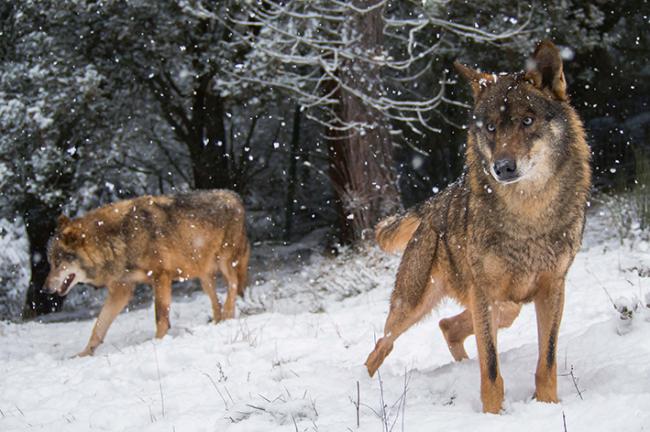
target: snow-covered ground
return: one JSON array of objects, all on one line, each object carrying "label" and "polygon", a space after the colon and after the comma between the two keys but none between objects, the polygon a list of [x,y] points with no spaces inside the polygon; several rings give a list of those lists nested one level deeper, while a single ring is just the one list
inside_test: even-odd
[{"label": "snow-covered ground", "polygon": [[[481,414],[478,365],[473,339],[466,342],[471,359],[454,364],[437,326],[438,319],[460,311],[449,301],[401,337],[380,371],[381,380],[368,378],[363,363],[386,319],[389,296],[399,258],[371,250],[329,258],[310,253],[309,248],[273,248],[268,245],[258,247],[255,280],[246,300],[239,302],[240,318],[216,325],[209,323],[209,299],[200,292],[174,298],[171,331],[163,340],[154,340],[154,308],[148,305],[120,314],[111,328],[106,341],[93,358],[69,358],[85,346],[93,320],[19,324],[0,321],[0,431],[36,430],[183,431],[438,431],[633,431],[650,430],[650,311],[641,306],[628,327],[623,324],[607,296],[644,299],[650,288],[648,243],[622,246],[607,237],[608,225],[598,217],[589,226],[583,251],[578,255],[568,277],[565,311],[560,334],[558,358],[560,404],[544,404],[532,400],[537,352],[536,328],[533,305],[526,305],[513,327],[499,332],[499,350],[506,391],[505,411],[500,416]],[[360,403],[357,424],[357,398]]]}]

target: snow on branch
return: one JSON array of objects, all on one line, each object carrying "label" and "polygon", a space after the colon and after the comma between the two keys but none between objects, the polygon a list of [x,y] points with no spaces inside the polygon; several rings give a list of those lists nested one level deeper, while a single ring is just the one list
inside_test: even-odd
[{"label": "snow on branch", "polygon": [[[532,12],[521,25],[494,33],[477,27],[443,19],[416,3],[401,7],[391,8],[390,16],[386,16],[387,2],[383,0],[362,7],[363,2],[336,0],[293,1],[262,0],[254,2],[240,2],[238,11],[229,17],[211,15],[238,40],[249,46],[249,53],[244,60],[228,70],[222,70],[227,77],[224,81],[233,86],[243,83],[279,89],[292,95],[309,112],[308,117],[329,128],[342,131],[367,128],[368,125],[340,121],[335,112],[342,93],[356,97],[367,107],[376,111],[385,118],[405,123],[415,132],[421,133],[420,127],[434,131],[439,130],[428,124],[432,117],[439,117],[438,109],[442,103],[467,108],[464,103],[452,99],[446,91],[446,85],[455,83],[443,77],[430,77],[429,82],[438,83],[438,89],[422,91],[415,82],[426,74],[433,74],[432,66],[436,54],[443,49],[443,35],[449,33],[476,41],[489,43],[510,38],[525,30],[530,22]],[[381,8],[380,32],[385,42],[378,40],[375,44],[361,43],[363,29],[357,29],[358,17],[375,13]],[[197,8],[197,13],[206,14],[205,9]]]}]

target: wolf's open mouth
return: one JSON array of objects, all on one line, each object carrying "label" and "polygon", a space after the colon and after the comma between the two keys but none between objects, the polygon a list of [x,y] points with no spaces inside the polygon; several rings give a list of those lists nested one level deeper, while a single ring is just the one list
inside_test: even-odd
[{"label": "wolf's open mouth", "polygon": [[62,284],[57,293],[58,295],[63,296],[66,294],[70,287],[75,277],[75,273],[70,273],[65,279]]}]

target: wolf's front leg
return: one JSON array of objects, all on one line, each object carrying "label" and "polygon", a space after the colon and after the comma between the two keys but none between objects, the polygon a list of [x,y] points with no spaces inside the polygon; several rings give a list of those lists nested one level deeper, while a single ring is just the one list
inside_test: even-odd
[{"label": "wolf's front leg", "polygon": [[557,394],[557,364],[556,360],[558,333],[563,311],[564,297],[564,277],[549,277],[541,281],[537,294],[534,300],[538,327],[538,344],[539,348],[537,369],[535,374],[536,388],[535,397],[538,401],[547,402],[559,402]]},{"label": "wolf's front leg", "polygon": [[133,292],[134,284],[130,283],[115,283],[108,286],[109,293],[106,300],[94,325],[90,340],[84,350],[76,355],[82,357],[92,355],[97,347],[102,343],[109,327],[115,318],[123,309],[128,304]]},{"label": "wolf's front leg", "polygon": [[171,277],[164,272],[156,277],[153,284],[155,305],[156,331],[156,338],[161,338],[165,336],[170,326],[169,316],[171,300]]},{"label": "wolf's front leg", "polygon": [[470,307],[477,344],[480,365],[481,381],[481,399],[484,413],[500,413],[504,396],[504,384],[499,369],[496,340],[497,327],[496,322],[496,315],[492,310],[494,305],[482,290],[472,286],[470,290]]},{"label": "wolf's front leg", "polygon": [[221,305],[218,299],[215,288],[215,274],[210,273],[206,276],[205,274],[200,280],[202,289],[208,296],[211,302],[212,309],[213,315],[213,323],[218,323],[222,318],[222,314]]}]

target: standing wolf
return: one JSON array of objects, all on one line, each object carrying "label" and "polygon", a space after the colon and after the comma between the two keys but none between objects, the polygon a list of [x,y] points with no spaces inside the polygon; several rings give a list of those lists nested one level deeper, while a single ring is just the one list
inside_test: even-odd
[{"label": "standing wolf", "polygon": [[479,72],[457,63],[455,68],[472,86],[474,101],[467,142],[465,175],[440,194],[402,216],[389,218],[378,225],[376,233],[380,246],[386,250],[405,250],[398,272],[384,333],[365,363],[371,377],[392,349],[395,340],[447,296],[454,298],[468,309],[458,315],[439,322],[454,359],[468,358],[462,343],[471,333],[476,335],[481,375],[481,398],[484,412],[499,413],[504,396],[504,385],[499,369],[496,338],[497,328],[509,326],[519,313],[521,304],[534,301],[538,323],[539,357],[535,377],[537,401],[558,402],[556,361],[557,337],[563,310],[565,276],[580,246],[590,185],[590,153],[579,117],[568,101],[561,57],[557,48],[549,41],[538,44],[525,72],[499,75]]},{"label": "standing wolf", "polygon": [[[152,284],[155,299],[156,337],[161,338],[168,332],[172,281],[198,278],[203,289],[211,300],[214,322],[234,317],[236,293],[242,295],[246,284],[249,255],[249,244],[246,236],[244,208],[238,194],[224,190],[212,190],[169,196],[145,196],[122,201],[93,210],[84,216],[73,220],[61,215],[56,232],[49,244],[48,258],[51,268],[45,286],[50,292],[65,296],[76,283],[87,283],[97,286],[107,286],[108,296],[95,324],[88,345],[79,355],[91,355],[102,342],[112,321],[129,302],[136,283]],[[223,313],[215,289],[215,281],[217,270],[222,273],[228,284],[228,293]]]}]

